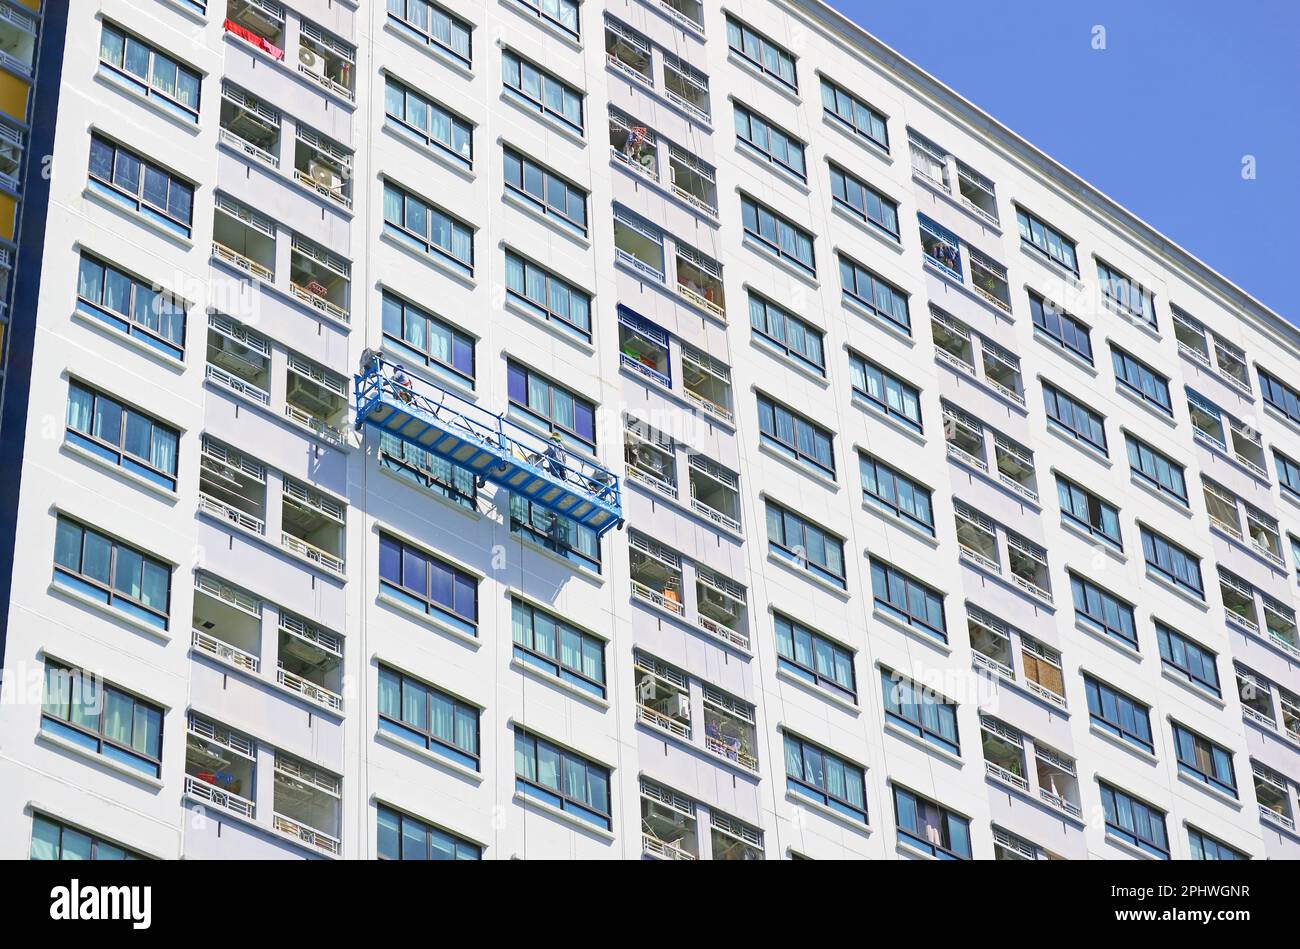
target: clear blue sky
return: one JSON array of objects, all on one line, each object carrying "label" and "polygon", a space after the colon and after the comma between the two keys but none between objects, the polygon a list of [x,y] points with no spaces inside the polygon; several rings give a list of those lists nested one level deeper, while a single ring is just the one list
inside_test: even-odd
[{"label": "clear blue sky", "polygon": [[[1300,0],[985,0],[829,0],[831,5],[1293,322],[1300,323],[1300,27]],[[1090,46],[1094,24],[1106,27],[1107,50],[1097,51]],[[1257,158],[1257,179],[1242,180],[1242,156]]]}]

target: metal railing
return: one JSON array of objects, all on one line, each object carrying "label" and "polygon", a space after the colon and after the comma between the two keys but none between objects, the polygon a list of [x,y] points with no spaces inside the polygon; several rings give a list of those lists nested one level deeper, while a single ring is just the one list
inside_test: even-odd
[{"label": "metal railing", "polygon": [[259,672],[261,659],[226,642],[195,628],[192,632],[192,642],[193,646],[229,663],[245,669],[255,674]]}]

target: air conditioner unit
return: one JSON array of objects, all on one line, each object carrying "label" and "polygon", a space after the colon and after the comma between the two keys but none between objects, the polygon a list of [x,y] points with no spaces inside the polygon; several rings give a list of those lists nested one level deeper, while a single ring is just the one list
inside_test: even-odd
[{"label": "air conditioner unit", "polygon": [[653,678],[647,676],[638,683],[638,699],[641,704],[647,704],[653,697],[655,692],[656,684]]},{"label": "air conditioner unit", "polygon": [[717,590],[706,588],[701,589],[701,599],[710,607],[728,614],[734,614],[735,610],[735,602]]},{"label": "air conditioner unit", "polygon": [[302,45],[299,50],[299,63],[308,72],[319,77],[323,78],[325,74],[325,58],[308,47]]},{"label": "air conditioner unit", "polygon": [[308,175],[315,184],[332,192],[338,192],[342,190],[344,183],[344,177],[336,168],[329,164],[316,159],[309,159],[308,164]]},{"label": "air conditioner unit", "polygon": [[690,719],[690,704],[689,697],[679,693],[675,693],[664,712],[670,717],[686,720]]}]

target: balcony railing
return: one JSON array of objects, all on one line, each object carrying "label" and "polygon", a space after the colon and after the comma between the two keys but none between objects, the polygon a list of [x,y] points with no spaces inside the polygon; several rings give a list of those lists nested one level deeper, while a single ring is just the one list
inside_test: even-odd
[{"label": "balcony railing", "polygon": [[1081,808],[1058,794],[1054,794],[1045,788],[1039,788],[1040,797],[1049,805],[1065,812],[1075,817],[1081,817],[1082,813]]},{"label": "balcony railing", "polygon": [[670,598],[664,593],[632,579],[631,584],[634,595],[670,612],[680,616],[685,616],[685,608],[680,598]]},{"label": "balcony railing", "polygon": [[253,801],[219,788],[207,782],[188,775],[185,781],[185,794],[204,801],[215,807],[249,818],[254,818],[255,806]]},{"label": "balcony railing", "polygon": [[198,499],[198,508],[202,511],[220,519],[231,522],[244,529],[260,535],[265,534],[265,522],[261,519],[223,502],[201,493]]},{"label": "balcony railing", "polygon": [[219,259],[262,280],[274,281],[274,271],[244,255],[214,240],[212,244],[212,254]]},{"label": "balcony railing", "polygon": [[333,855],[341,854],[341,840],[277,813],[272,816],[275,830],[323,852]]},{"label": "balcony railing", "polygon": [[195,648],[200,649],[224,661],[253,673],[258,673],[260,666],[260,661],[258,657],[225,642],[198,629],[193,629],[192,634],[192,643]]},{"label": "balcony railing", "polygon": [[1029,784],[1026,779],[990,761],[986,761],[986,773],[995,779],[1012,785],[1024,791],[1029,791]]},{"label": "balcony railing", "polygon": [[339,576],[344,576],[344,563],[342,559],[307,542],[284,530],[281,540],[282,547],[302,557],[326,570]]},{"label": "balcony railing", "polygon": [[246,140],[231,130],[222,128],[219,133],[220,141],[249,156],[255,158],[270,167],[278,169],[279,165],[278,157]]},{"label": "balcony railing", "polygon": [[342,710],[342,697],[299,676],[284,669],[283,665],[279,664],[277,670],[277,680],[279,684],[311,701],[336,711]]},{"label": "balcony railing", "polygon": [[206,370],[207,378],[220,385],[264,405],[270,405],[270,395],[267,391],[255,386],[217,366],[208,363]]},{"label": "balcony railing", "polygon": [[323,296],[295,283],[290,283],[289,290],[294,297],[310,306],[327,314],[341,322],[350,323],[350,314],[346,309],[332,302]]},{"label": "balcony railing", "polygon": [[638,719],[648,724],[669,732],[685,739],[689,739],[691,735],[691,728],[689,723],[684,723],[643,704],[638,704],[637,709]]},{"label": "balcony railing", "polygon": [[759,769],[759,763],[757,759],[739,749],[734,747],[719,739],[705,735],[705,745],[708,750],[740,765],[751,772],[758,773]]},{"label": "balcony railing", "polygon": [[338,428],[329,425],[312,414],[291,404],[285,404],[285,414],[287,418],[309,429],[323,440],[332,445],[341,445],[344,441],[343,432]]},{"label": "balcony railing", "polygon": [[643,854],[666,860],[689,861],[697,859],[695,856],[671,844],[659,840],[651,835],[642,833]]}]

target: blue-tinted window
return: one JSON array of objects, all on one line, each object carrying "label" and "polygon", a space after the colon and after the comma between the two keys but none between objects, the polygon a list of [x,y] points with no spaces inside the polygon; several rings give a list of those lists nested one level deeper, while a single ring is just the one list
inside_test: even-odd
[{"label": "blue-tinted window", "polygon": [[815,275],[816,267],[812,235],[802,228],[749,197],[742,195],[742,220],[746,234],[761,243],[772,253]]},{"label": "blue-tinted window", "polygon": [[870,559],[874,603],[876,608],[898,620],[931,636],[947,641],[944,595],[911,576],[876,558]]},{"label": "blue-tinted window", "polygon": [[54,582],[107,605],[158,629],[169,629],[171,567],[137,549],[119,542],[64,516],[57,519],[54,571]]},{"label": "blue-tinted window", "polygon": [[422,199],[385,180],[383,209],[385,231],[404,243],[423,253],[439,256],[456,269],[472,277],[474,271],[473,228]]},{"label": "blue-tinted window", "polygon": [[385,665],[379,666],[378,710],[380,730],[404,739],[468,768],[479,771],[479,709]]},{"label": "blue-tinted window", "polygon": [[43,691],[41,729],[90,752],[154,778],[160,777],[161,763],[163,710],[104,682],[92,673],[46,659]]},{"label": "blue-tinted window", "polygon": [[843,589],[847,588],[842,540],[774,502],[768,501],[766,507],[767,535],[775,554],[793,562],[822,579]]},{"label": "blue-tinted window", "polygon": [[1124,312],[1138,319],[1154,328],[1157,324],[1152,294],[1131,278],[1098,260],[1098,275],[1103,296],[1112,302]]},{"label": "blue-tinted window", "polygon": [[1072,316],[1031,291],[1029,297],[1032,321],[1035,329],[1092,365],[1093,357],[1089,327]]},{"label": "blue-tinted window", "polygon": [[506,290],[510,298],[539,317],[555,323],[559,327],[590,343],[592,336],[591,298],[586,292],[546,269],[507,249],[505,253],[506,277]]},{"label": "blue-tinted window", "polygon": [[968,860],[972,858],[969,833],[969,820],[933,802],[897,785],[893,785],[893,795],[897,825],[900,841],[911,847],[927,852],[940,859],[952,860],[957,859]]},{"label": "blue-tinted window", "polygon": [[448,12],[440,6],[427,0],[387,0],[387,8],[390,22],[397,24],[400,29],[422,42],[438,48],[466,67],[472,66],[471,43],[472,25]]},{"label": "blue-tinted window", "polygon": [[855,175],[832,163],[830,167],[830,174],[833,199],[850,212],[888,234],[895,241],[900,240],[897,203]]},{"label": "blue-tinted window", "polygon": [[1204,588],[1199,558],[1146,527],[1141,527],[1142,546],[1147,567],[1177,586],[1192,593],[1200,599],[1204,599]]},{"label": "blue-tinted window", "polygon": [[760,432],[767,443],[802,463],[812,466],[833,479],[835,475],[833,447],[833,434],[820,426],[760,393],[757,398]]},{"label": "blue-tinted window", "polygon": [[1233,797],[1237,797],[1237,787],[1231,751],[1175,722],[1172,727],[1179,772]]},{"label": "blue-tinted window", "polygon": [[518,792],[570,813],[583,820],[607,831],[612,830],[612,815],[610,797],[610,774],[608,769],[568,750],[516,727],[515,732],[515,762],[516,788]]},{"label": "blue-tinted window", "polygon": [[867,502],[919,527],[931,535],[935,533],[931,491],[890,466],[871,456],[859,454],[860,469],[864,498]]},{"label": "blue-tinted window", "polygon": [[567,228],[583,236],[587,235],[587,192],[539,163],[508,147],[503,150],[504,179],[507,189],[537,208],[541,213],[558,221]]},{"label": "blue-tinted window", "polygon": [[886,116],[838,85],[823,77],[821,83],[824,114],[887,153],[889,146]]},{"label": "blue-tinted window", "polygon": [[1215,654],[1205,649],[1188,638],[1157,619],[1154,623],[1156,629],[1162,663],[1165,668],[1197,685],[1207,689],[1217,695],[1221,694]]},{"label": "blue-tinted window", "polygon": [[1118,509],[1088,490],[1057,474],[1058,496],[1063,517],[1092,536],[1119,550],[1123,548]]},{"label": "blue-tinted window", "polygon": [[1169,859],[1170,855],[1164,813],[1103,782],[1099,782],[1106,824],[1106,832],[1158,858]]},{"label": "blue-tinted window", "polygon": [[923,431],[919,390],[877,365],[851,352],[850,365],[853,393],[868,401],[879,411],[919,433]]},{"label": "blue-tinted window", "polygon": [[179,431],[75,380],[70,382],[65,436],[68,442],[169,490],[176,490]]},{"label": "blue-tinted window", "polygon": [[1169,387],[1167,378],[1157,373],[1146,364],[1112,344],[1112,361],[1117,380],[1122,386],[1171,417],[1173,413]]},{"label": "blue-tinted window", "polygon": [[1184,471],[1184,467],[1135,437],[1126,434],[1127,453],[1132,472],[1158,490],[1174,497],[1185,506],[1189,505]]},{"label": "blue-tinted window", "polygon": [[30,860],[142,860],[146,857],[68,824],[38,813],[33,815]]},{"label": "blue-tinted window", "polygon": [[379,575],[381,591],[421,612],[436,616],[470,635],[477,635],[477,615],[478,579],[440,559],[415,548],[387,534],[380,533]]},{"label": "blue-tinted window", "polygon": [[862,265],[840,254],[840,272],[843,292],[851,303],[896,326],[910,336],[911,326],[907,295]]},{"label": "blue-tinted window", "polygon": [[186,314],[183,302],[105,262],[83,252],[80,260],[77,291],[77,309],[139,340],[176,360],[184,358]]},{"label": "blue-tinted window", "polygon": [[91,140],[89,174],[92,188],[181,236],[188,238],[191,233],[194,187],[160,166],[146,160],[136,153],[97,134],[92,134]]},{"label": "blue-tinted window", "polygon": [[169,112],[189,122],[197,123],[199,118],[201,78],[198,72],[182,64],[178,60],[108,22],[103,22],[100,50],[101,74],[109,75],[152,99]]},{"label": "blue-tinted window", "polygon": [[549,613],[535,608],[515,598],[512,602],[512,620],[514,656],[521,661],[535,666],[597,697],[604,698],[606,694],[605,641],[582,631]]},{"label": "blue-tinted window", "polygon": [[431,147],[436,147],[449,154],[468,169],[473,163],[473,127],[468,121],[392,77],[386,76],[385,108],[389,126]]},{"label": "blue-tinted window", "polygon": [[886,720],[928,742],[956,755],[960,754],[955,705],[933,691],[897,673],[881,668],[881,676]]},{"label": "blue-tinted window", "polygon": [[512,407],[520,410],[533,422],[551,431],[556,432],[579,448],[594,453],[596,445],[595,420],[595,406],[588,401],[516,362],[510,361],[508,365],[508,396]]},{"label": "blue-tinted window", "polygon": [[382,321],[385,345],[451,380],[473,387],[475,380],[475,340],[432,314],[385,290],[382,295]]},{"label": "blue-tinted window", "polygon": [[377,857],[382,860],[481,860],[482,847],[384,805],[377,805]]},{"label": "blue-tinted window", "polygon": [[1132,649],[1138,649],[1138,642],[1133,608],[1109,592],[1076,574],[1071,574],[1071,586],[1077,621],[1120,640]]},{"label": "blue-tinted window", "polygon": [[1128,742],[1139,746],[1149,753],[1154,753],[1149,707],[1085,674],[1084,681],[1090,718],[1094,725]]},{"label": "blue-tinted window", "polygon": [[826,370],[823,333],[786,310],[751,291],[749,295],[751,326],[756,336],[766,345],[772,346],[791,358],[814,370],[820,375],[825,376]]},{"label": "blue-tinted window", "polygon": [[1025,245],[1044,255],[1069,270],[1077,276],[1079,272],[1077,260],[1075,243],[1042,221],[1037,216],[1017,207],[1017,219],[1020,236]]},{"label": "blue-tinted window", "polygon": [[781,668],[809,682],[839,693],[856,703],[856,688],[852,651],[799,623],[779,614],[774,615],[779,663]]},{"label": "blue-tinted window", "polygon": [[735,130],[738,140],[768,161],[782,168],[802,180],[806,181],[805,146],[803,142],[738,103],[734,103]]},{"label": "blue-tinted window", "polygon": [[1188,831],[1189,844],[1191,852],[1191,859],[1198,860],[1247,860],[1248,856],[1190,827]]},{"label": "blue-tinted window", "polygon": [[517,3],[526,8],[539,18],[548,21],[575,39],[580,38],[579,12],[581,4],[576,0],[513,0]]},{"label": "blue-tinted window", "polygon": [[581,134],[584,128],[583,109],[583,95],[578,90],[537,66],[530,61],[507,49],[503,53],[503,83],[514,95],[538,111],[568,125]]},{"label": "blue-tinted window", "polygon": [[1076,439],[1105,454],[1108,450],[1103,417],[1045,381],[1042,385],[1046,411],[1049,420],[1055,423]]},{"label": "blue-tinted window", "polygon": [[1293,422],[1300,423],[1300,392],[1283,382],[1271,373],[1257,366],[1257,372],[1264,401],[1284,414]]},{"label": "blue-tinted window", "polygon": [[789,51],[729,14],[726,18],[728,44],[729,49],[750,63],[757,69],[769,75],[781,83],[797,91],[798,87],[795,58]]},{"label": "blue-tinted window", "polygon": [[865,786],[865,773],[863,769],[823,749],[787,732],[784,736],[784,751],[785,767],[790,790],[865,824],[868,820]]}]

